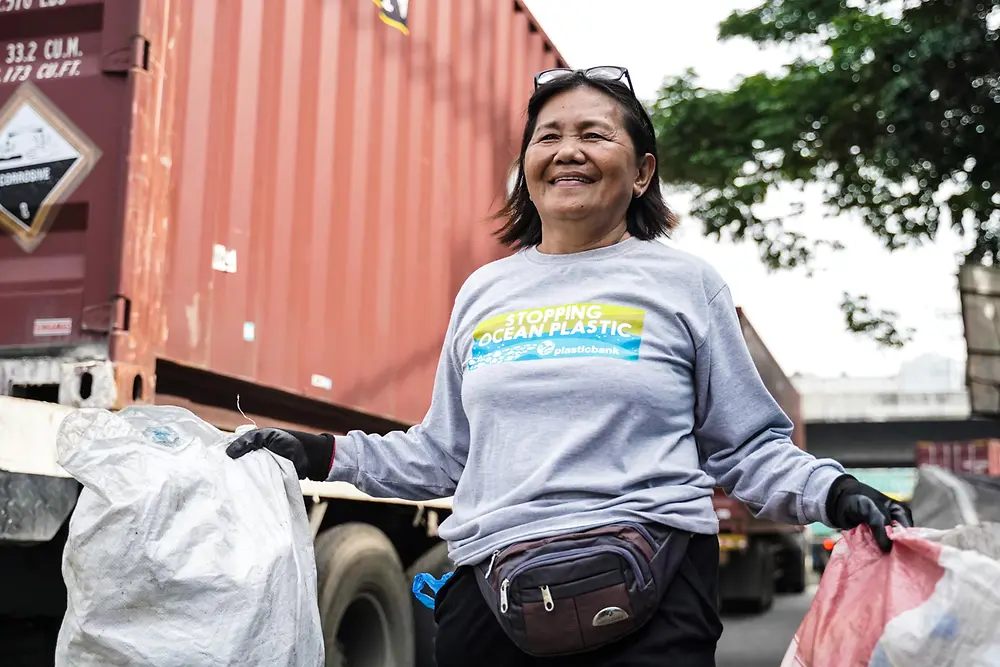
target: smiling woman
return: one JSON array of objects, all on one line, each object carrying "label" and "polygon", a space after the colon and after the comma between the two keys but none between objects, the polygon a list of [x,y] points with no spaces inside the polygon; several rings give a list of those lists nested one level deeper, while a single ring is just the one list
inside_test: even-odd
[{"label": "smiling woman", "polygon": [[[631,139],[623,129],[617,104],[603,93],[589,88],[575,88],[559,94],[540,112],[537,125],[525,155],[525,174],[528,191],[545,225],[539,250],[552,254],[588,249],[614,238],[621,239],[627,232],[626,211],[632,199],[643,195],[655,174],[656,157],[647,153],[636,159],[636,151]],[[585,247],[574,247],[573,241],[583,240]]]},{"label": "smiling woman", "polygon": [[666,205],[659,188],[654,185],[657,164],[655,132],[647,115],[629,86],[621,84],[623,78],[629,81],[627,69],[616,67],[599,67],[579,72],[562,69],[543,71],[536,76],[536,92],[529,104],[519,161],[518,177],[508,202],[498,215],[508,221],[500,230],[500,241],[515,248],[537,246],[542,253],[560,254],[602,247],[631,236],[645,241],[669,235],[678,220]]},{"label": "smiling woman", "polygon": [[836,461],[816,459],[791,442],[792,423],[768,393],[749,354],[729,289],[717,271],[698,258],[656,241],[677,225],[657,187],[654,127],[633,92],[625,68],[603,67],[583,71],[551,70],[537,74],[517,166],[518,178],[500,215],[508,218],[499,239],[517,251],[474,272],[457,295],[438,365],[432,402],[423,422],[404,432],[319,436],[266,429],[246,433],[231,446],[233,457],[263,446],[293,460],[302,475],[349,482],[372,496],[421,500],[453,495],[453,513],[438,527],[457,568],[434,596],[438,667],[653,667],[708,667],[722,631],[717,609],[719,550],[712,489],[720,486],[762,518],[802,525],[818,521],[844,530],[867,523],[887,549],[886,523],[911,521],[902,506],[847,475]]}]

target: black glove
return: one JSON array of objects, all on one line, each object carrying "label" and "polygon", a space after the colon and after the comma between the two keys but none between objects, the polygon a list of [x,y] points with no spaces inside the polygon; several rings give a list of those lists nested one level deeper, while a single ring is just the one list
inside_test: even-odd
[{"label": "black glove", "polygon": [[316,481],[325,481],[329,474],[335,449],[334,436],[328,434],[316,435],[308,433],[270,428],[250,430],[237,438],[227,447],[226,452],[231,458],[236,459],[251,451],[265,448],[291,461],[295,468],[300,479],[307,478]]},{"label": "black glove", "polygon": [[904,527],[913,527],[912,514],[907,506],[892,499],[873,488],[860,482],[852,476],[846,474],[837,478],[831,487],[826,504],[827,514],[833,526],[842,530],[849,530],[859,525],[867,525],[871,530],[877,543],[883,552],[889,552],[893,546],[886,532],[885,528],[895,522]]}]

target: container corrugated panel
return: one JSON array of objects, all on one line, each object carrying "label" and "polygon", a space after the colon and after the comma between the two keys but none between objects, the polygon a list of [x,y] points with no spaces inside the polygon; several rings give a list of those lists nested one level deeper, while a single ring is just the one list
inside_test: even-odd
[{"label": "container corrugated panel", "polygon": [[[563,62],[520,3],[489,0],[412,0],[408,37],[379,21],[377,7],[368,0],[103,0],[67,0],[62,6],[24,8],[0,17],[0,42],[67,34],[79,37],[87,64],[78,78],[35,82],[101,149],[103,156],[32,254],[0,238],[0,308],[15,315],[0,322],[0,345],[108,343],[114,359],[149,375],[156,357],[413,423],[423,417],[454,295],[470,271],[504,254],[490,236],[516,150],[534,72]],[[106,318],[116,293],[128,298],[128,331],[82,332],[78,324],[86,307]],[[31,321],[73,317],[74,332],[58,341],[32,339]],[[109,68],[111,48],[126,54],[131,67]],[[0,105],[18,87],[0,83]]]},{"label": "container corrugated panel", "polygon": [[995,453],[1000,445],[1000,441],[988,439],[980,440],[956,441],[921,441],[917,443],[916,452],[916,466],[927,465],[937,466],[960,474],[983,475],[990,474],[991,450]]}]

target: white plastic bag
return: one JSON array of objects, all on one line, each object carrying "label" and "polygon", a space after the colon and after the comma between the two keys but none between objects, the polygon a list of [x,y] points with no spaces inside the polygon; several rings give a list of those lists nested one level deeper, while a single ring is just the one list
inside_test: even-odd
[{"label": "white plastic bag", "polygon": [[1000,667],[1000,524],[985,523],[942,531],[925,528],[890,529],[894,549],[887,555],[881,553],[867,527],[846,532],[834,550],[815,597],[786,654],[781,667]]},{"label": "white plastic bag", "polygon": [[311,535],[297,477],[290,462],[263,449],[233,461],[224,453],[229,437],[186,410],[174,407],[130,407],[116,414],[87,408],[67,415],[58,434],[59,464],[84,485],[70,523],[62,570],[68,593],[68,607],[57,640],[55,667],[320,667],[325,658],[317,601],[316,568]]}]

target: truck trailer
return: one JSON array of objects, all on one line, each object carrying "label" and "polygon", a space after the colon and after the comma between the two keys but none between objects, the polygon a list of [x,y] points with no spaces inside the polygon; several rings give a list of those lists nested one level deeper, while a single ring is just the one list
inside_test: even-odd
[{"label": "truck trailer", "polygon": [[[567,65],[521,0],[438,0],[408,4],[356,0],[5,0],[0,3],[0,591],[0,664],[49,665],[67,597],[59,568],[69,520],[80,488],[56,463],[55,436],[62,417],[79,407],[119,410],[133,404],[180,405],[227,432],[247,423],[337,433],[358,429],[378,434],[408,427],[424,418],[453,297],[471,271],[506,254],[491,236],[513,165],[534,72]],[[436,525],[450,512],[450,498],[421,503],[371,498],[349,485],[303,481],[303,494],[315,537],[321,612],[330,665],[432,665],[431,617],[409,592],[413,574],[450,568]],[[766,578],[760,597],[781,580],[784,530],[754,523],[743,508],[719,495],[727,571]],[[757,366],[786,411],[798,410],[772,369],[767,354]]]},{"label": "truck trailer", "polygon": [[[56,465],[53,437],[65,411],[83,406],[117,410],[133,404],[167,404],[185,407],[225,431],[246,423],[236,404],[257,424],[342,433],[352,428],[381,433],[419,423],[428,405],[436,363],[456,290],[474,269],[504,254],[491,235],[517,150],[534,72],[566,64],[521,0],[441,0],[407,3],[342,0],[2,0],[0,15],[0,664],[51,664],[54,638],[66,604],[60,569],[62,547],[79,486]],[[372,500],[346,484],[303,484],[315,538],[328,665],[408,666],[428,658],[427,633],[416,633],[406,569],[436,556],[438,512],[448,512],[449,500],[420,504]]]}]

